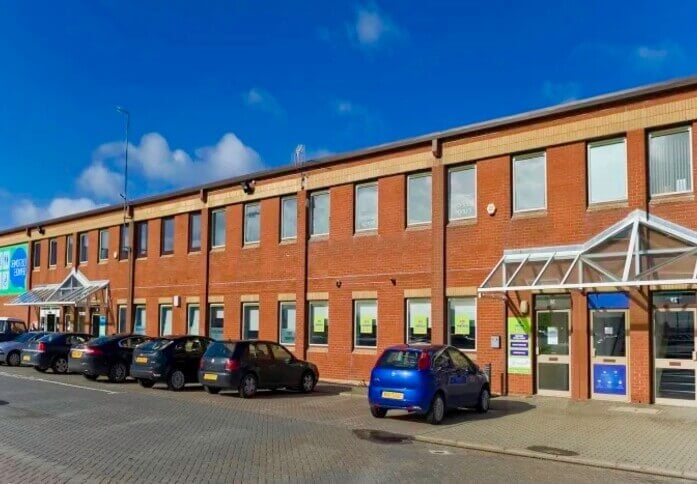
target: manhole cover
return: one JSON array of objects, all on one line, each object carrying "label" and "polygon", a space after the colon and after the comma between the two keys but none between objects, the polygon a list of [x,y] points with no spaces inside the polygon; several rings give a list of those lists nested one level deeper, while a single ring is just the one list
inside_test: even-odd
[{"label": "manhole cover", "polygon": [[361,429],[356,429],[352,431],[358,438],[378,443],[389,444],[394,444],[409,443],[414,439],[410,436],[377,430]]},{"label": "manhole cover", "polygon": [[545,446],[531,446],[526,449],[536,452],[560,456],[577,456],[578,454],[576,452],[564,449]]}]

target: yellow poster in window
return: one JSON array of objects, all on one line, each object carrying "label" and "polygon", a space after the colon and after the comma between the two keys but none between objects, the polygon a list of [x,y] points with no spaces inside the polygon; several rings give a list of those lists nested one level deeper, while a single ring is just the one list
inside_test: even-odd
[{"label": "yellow poster in window", "polygon": [[359,330],[361,334],[372,334],[373,330],[373,320],[372,316],[362,316],[360,319]]},{"label": "yellow poster in window", "polygon": [[425,316],[418,316],[418,315],[414,317],[412,324],[412,331],[414,335],[426,335],[428,331],[428,318]]},{"label": "yellow poster in window", "polygon": [[468,336],[470,333],[470,321],[468,315],[455,315],[455,321],[454,334],[457,335]]},{"label": "yellow poster in window", "polygon": [[316,333],[323,333],[325,332],[326,320],[323,316],[315,316],[313,322],[313,332]]}]

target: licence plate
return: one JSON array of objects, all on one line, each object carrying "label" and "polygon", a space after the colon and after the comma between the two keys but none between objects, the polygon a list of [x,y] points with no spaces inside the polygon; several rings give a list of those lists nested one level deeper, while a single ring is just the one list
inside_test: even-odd
[{"label": "licence plate", "polygon": [[80,359],[82,356],[82,352],[80,351],[75,350],[71,352],[71,357],[76,359]]},{"label": "licence plate", "polygon": [[404,394],[399,392],[383,391],[382,394],[382,398],[398,400],[403,400],[404,398]]},{"label": "licence plate", "polygon": [[31,359],[30,355],[23,355],[22,360],[23,361],[30,361]]},{"label": "licence plate", "polygon": [[135,361],[137,362],[135,363],[140,363],[145,364],[149,361],[148,360],[146,357],[136,357]]},{"label": "licence plate", "polygon": [[207,381],[215,381],[217,380],[217,376],[216,374],[206,373],[203,375],[203,379]]}]

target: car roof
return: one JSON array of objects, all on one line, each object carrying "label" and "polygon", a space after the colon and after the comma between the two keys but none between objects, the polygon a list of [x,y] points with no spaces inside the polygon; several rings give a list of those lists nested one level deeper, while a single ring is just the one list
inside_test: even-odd
[{"label": "car roof", "polygon": [[180,335],[176,335],[158,336],[150,339],[170,340],[174,341],[177,340],[189,338],[197,338],[210,339],[209,337],[197,335],[181,334]]},{"label": "car roof", "polygon": [[19,322],[24,323],[24,320],[20,319],[21,318],[7,317],[0,317],[0,321],[6,321]]},{"label": "car roof", "polygon": [[215,340],[214,343],[235,344],[243,344],[256,343],[271,344],[283,346],[279,343],[274,341],[263,340],[251,339],[232,339],[228,340]]}]

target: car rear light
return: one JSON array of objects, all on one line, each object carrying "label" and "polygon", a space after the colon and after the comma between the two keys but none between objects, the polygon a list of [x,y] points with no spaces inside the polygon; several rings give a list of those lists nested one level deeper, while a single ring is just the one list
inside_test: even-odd
[{"label": "car rear light", "polygon": [[420,355],[417,366],[418,370],[429,370],[431,366],[430,357],[430,355],[426,352],[424,352]]},{"label": "car rear light", "polygon": [[199,366],[200,369],[203,370],[205,369],[205,360],[202,358],[201,358]]},{"label": "car rear light", "polygon": [[228,359],[225,364],[225,371],[234,371],[239,369],[240,368],[239,361],[235,359]]},{"label": "car rear light", "polygon": [[37,346],[37,352],[41,352],[42,353],[46,351],[46,344],[43,342],[39,342]]},{"label": "car rear light", "polygon": [[86,347],[83,351],[85,352],[83,353],[93,356],[99,356],[103,355],[103,350],[97,347]]}]

